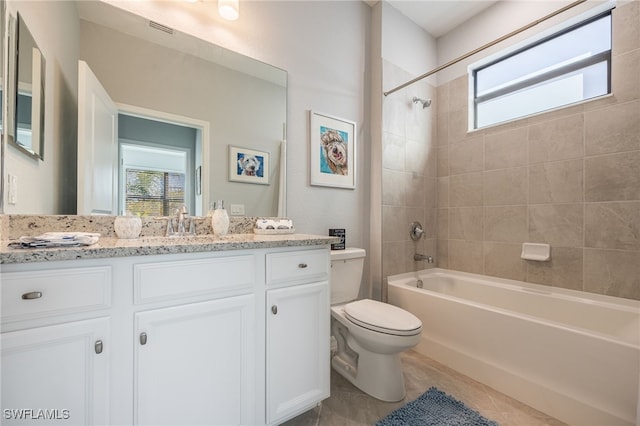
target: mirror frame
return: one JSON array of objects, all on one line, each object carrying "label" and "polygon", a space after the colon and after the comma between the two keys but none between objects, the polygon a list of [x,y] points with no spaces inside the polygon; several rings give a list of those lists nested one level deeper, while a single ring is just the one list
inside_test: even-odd
[{"label": "mirror frame", "polygon": [[[7,38],[9,31],[5,30],[0,36],[0,86],[2,90],[0,97],[0,123],[3,127],[0,131],[0,214],[4,213],[4,169],[6,121],[6,94],[7,82],[4,80],[7,74],[6,70],[7,64]],[[8,21],[6,7],[6,1],[2,0],[0,3],[0,22],[3,28],[8,28]]]},{"label": "mirror frame", "polygon": [[[10,87],[13,98],[7,105],[13,105],[13,111],[8,113],[12,122],[10,123],[12,127],[6,126],[14,130],[9,140],[18,150],[33,158],[44,161],[44,123],[45,117],[44,108],[45,86],[45,59],[27,25],[20,13],[18,11],[16,21],[15,42],[11,43],[14,51],[11,57],[14,58],[15,64],[13,74],[13,87]],[[32,104],[31,113],[32,135],[32,146],[29,147],[20,142],[18,138],[18,110],[19,96],[20,52],[21,41],[24,37],[27,32],[39,54],[39,64],[35,64],[31,61],[32,69]],[[28,52],[22,52],[23,55]]]}]

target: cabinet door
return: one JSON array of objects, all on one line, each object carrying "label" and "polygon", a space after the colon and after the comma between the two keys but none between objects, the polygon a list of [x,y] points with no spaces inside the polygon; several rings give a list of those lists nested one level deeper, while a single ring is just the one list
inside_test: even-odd
[{"label": "cabinet door", "polygon": [[109,393],[108,383],[109,347],[109,318],[94,319],[4,333],[1,338],[2,346],[2,424],[43,424],[108,425]]},{"label": "cabinet door", "polygon": [[329,285],[327,281],[272,290],[267,293],[267,420],[270,424],[285,420],[311,407],[329,396],[330,364],[330,339],[329,328],[330,318]]},{"label": "cabinet door", "polygon": [[255,350],[254,295],[242,296],[147,311],[136,314],[136,344],[135,401],[134,410],[136,425],[223,425],[254,424]]}]

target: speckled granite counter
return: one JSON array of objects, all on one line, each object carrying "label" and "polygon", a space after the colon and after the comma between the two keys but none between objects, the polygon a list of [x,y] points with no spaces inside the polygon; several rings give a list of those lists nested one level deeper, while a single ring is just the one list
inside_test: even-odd
[{"label": "speckled granite counter", "polygon": [[267,248],[312,246],[336,243],[341,241],[336,237],[300,234],[268,235],[246,234],[231,234],[221,237],[216,237],[212,235],[206,235],[190,237],[144,237],[129,240],[110,237],[101,237],[98,243],[90,246],[78,247],[34,249],[16,249],[7,247],[9,241],[2,241],[0,248],[0,264],[22,263],[85,259],[148,255],[188,253]]}]

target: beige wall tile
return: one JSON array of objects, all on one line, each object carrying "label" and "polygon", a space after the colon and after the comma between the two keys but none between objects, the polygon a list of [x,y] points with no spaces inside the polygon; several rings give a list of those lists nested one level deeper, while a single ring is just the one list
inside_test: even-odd
[{"label": "beige wall tile", "polygon": [[634,151],[622,153],[585,158],[585,195],[586,201],[607,201],[640,200],[640,151]]},{"label": "beige wall tile", "polygon": [[468,112],[466,108],[462,109],[452,110],[449,114],[449,127],[448,131],[449,135],[449,144],[461,141],[468,136]]},{"label": "beige wall tile", "polygon": [[437,147],[437,176],[440,177],[449,176],[449,156],[448,152],[449,148],[448,145]]},{"label": "beige wall tile", "polygon": [[576,290],[583,290],[583,250],[579,248],[552,247],[551,256],[551,260],[547,262],[541,262],[526,260],[527,266],[527,281],[529,282]]},{"label": "beige wall tile", "polygon": [[484,272],[483,247],[483,243],[480,241],[449,240],[449,251],[448,255],[449,267],[455,270],[473,273],[477,273],[481,274]]},{"label": "beige wall tile", "polygon": [[549,243],[552,247],[583,247],[583,204],[542,204],[540,205],[530,205],[528,218],[529,228],[529,242]]},{"label": "beige wall tile", "polygon": [[449,207],[449,177],[441,177],[437,179],[437,208],[444,208]]},{"label": "beige wall tile", "polygon": [[612,92],[617,102],[624,102],[634,100],[640,98],[640,48],[612,58]]},{"label": "beige wall tile", "polygon": [[487,133],[484,138],[485,152],[485,170],[489,170],[509,168],[528,165],[528,127],[521,127],[498,133]]},{"label": "beige wall tile", "polygon": [[405,192],[404,188],[405,178],[405,173],[392,170],[383,170],[382,177],[382,201],[383,205],[400,207],[405,205]]},{"label": "beige wall tile", "polygon": [[383,138],[382,143],[383,147],[382,160],[382,168],[400,171],[405,171],[405,143],[403,138],[397,135],[387,132],[383,132]]},{"label": "beige wall tile", "polygon": [[383,278],[388,276],[407,272],[406,267],[406,246],[405,242],[388,242],[383,244],[382,273]]},{"label": "beige wall tile", "polygon": [[528,141],[529,151],[529,163],[531,164],[577,158],[581,158],[584,154],[583,142],[584,126],[584,122],[583,113],[566,116],[560,119],[555,119],[541,122],[531,125],[529,129]]},{"label": "beige wall tile", "polygon": [[449,125],[449,112],[440,112],[440,109],[438,109],[437,118],[437,146],[446,145],[449,143],[449,131],[448,133]]},{"label": "beige wall tile", "polygon": [[584,254],[584,290],[590,292],[633,299],[640,300],[640,251],[607,250],[601,249],[585,249]]},{"label": "beige wall tile", "polygon": [[449,103],[450,111],[458,110],[462,109],[467,110],[468,88],[468,78],[466,74],[453,80],[449,84],[449,97],[450,95]]},{"label": "beige wall tile", "polygon": [[483,175],[481,171],[476,173],[472,173],[450,176],[449,181],[449,202],[451,207],[474,206],[479,206],[483,205]]},{"label": "beige wall tile", "polygon": [[435,106],[438,115],[442,115],[447,114],[450,110],[450,96],[449,91],[451,83],[448,82],[440,85],[436,88],[436,102]]},{"label": "beige wall tile", "polygon": [[444,239],[437,239],[436,246],[436,266],[442,268],[449,268],[448,245],[448,240]]},{"label": "beige wall tile", "polygon": [[521,248],[521,244],[484,242],[484,273],[488,275],[503,278],[525,281],[526,279],[527,266],[526,261],[520,258]]},{"label": "beige wall tile", "polygon": [[527,240],[528,233],[527,222],[527,206],[508,206],[484,207],[484,230],[485,234],[484,241],[511,242],[523,242]]},{"label": "beige wall tile", "polygon": [[459,208],[449,208],[449,239],[474,240],[479,241],[483,239],[483,207],[463,207]]},{"label": "beige wall tile", "polygon": [[449,209],[437,209],[437,221],[438,225],[437,232],[437,239],[448,240],[449,238]]},{"label": "beige wall tile", "polygon": [[[429,172],[428,167],[430,159],[430,145],[426,142],[406,139],[404,152],[405,156],[404,163],[405,167],[405,171],[413,173],[417,175],[424,176]],[[433,164],[435,167],[435,157]],[[435,154],[433,154],[434,158]]]},{"label": "beige wall tile", "polygon": [[416,175],[412,173],[404,173],[404,184],[403,186],[405,190],[405,205],[408,207],[419,207],[424,208],[425,204],[425,180],[423,176]]},{"label": "beige wall tile", "polygon": [[595,155],[636,150],[640,149],[640,100],[614,105],[585,113],[585,143],[586,155]]},{"label": "beige wall tile", "polygon": [[449,173],[450,175],[481,171],[484,169],[484,156],[483,137],[479,136],[466,139],[460,142],[454,143],[449,145]]},{"label": "beige wall tile", "polygon": [[636,0],[628,3],[618,8],[613,10],[613,24],[612,53],[616,55],[640,48],[640,25],[637,24],[640,22],[640,3]]},{"label": "beige wall tile", "polygon": [[585,204],[585,247],[630,250],[640,250],[640,201],[627,202],[591,203]]},{"label": "beige wall tile", "polygon": [[484,172],[484,205],[521,205],[527,203],[527,167],[516,168],[497,170]]},{"label": "beige wall tile", "polygon": [[402,241],[406,239],[405,236],[407,233],[407,215],[405,207],[396,207],[382,206],[382,226],[383,242],[387,242]]},{"label": "beige wall tile", "polygon": [[567,203],[580,202],[584,201],[583,176],[583,159],[572,160],[538,164],[529,166],[529,203],[533,204],[552,203]]}]

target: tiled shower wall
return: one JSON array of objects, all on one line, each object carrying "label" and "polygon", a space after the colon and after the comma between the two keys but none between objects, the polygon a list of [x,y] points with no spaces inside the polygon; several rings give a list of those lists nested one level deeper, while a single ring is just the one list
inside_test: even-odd
[{"label": "tiled shower wall", "polygon": [[[428,134],[423,174],[408,165],[407,159],[417,155],[405,122],[404,169],[400,152],[401,124],[388,122],[385,108],[384,152],[396,153],[384,165],[383,247],[385,275],[413,270],[407,258],[412,246],[406,239],[395,238],[411,219],[423,215],[429,233],[424,251],[433,253],[433,237],[437,238],[437,260],[440,267],[640,300],[640,2],[636,1],[614,9],[613,16],[612,96],[478,131],[467,132],[468,84],[466,75],[438,87],[435,101],[437,131],[436,190],[431,189],[432,136]],[[550,262],[525,261],[520,258],[522,242],[549,243],[553,249]],[[429,199],[435,193],[437,201],[437,222],[429,215],[434,203]],[[414,199],[420,185],[424,185],[424,199]],[[402,123],[399,109],[389,112]],[[403,266],[396,262],[398,256],[406,262]],[[432,228],[434,221],[438,226],[434,236]]]},{"label": "tiled shower wall", "polygon": [[[435,97],[435,89],[424,80],[383,99],[382,164],[382,258],[382,276],[386,277],[390,275],[423,269],[434,266],[423,261],[415,262],[413,256],[417,253],[436,257],[436,188],[437,182],[436,169],[436,129],[435,122],[437,101]],[[383,61],[384,87],[394,87],[415,77],[389,62]],[[410,224],[415,221],[421,222],[425,231],[425,237],[416,242],[412,241],[409,234]],[[431,106],[426,108],[412,102],[414,96],[432,100]]]},{"label": "tiled shower wall", "polygon": [[[640,71],[640,2],[632,2],[613,10],[613,96],[479,131],[467,133],[467,75],[435,88],[422,81],[383,99],[383,246],[382,277],[433,266],[412,260],[414,252],[434,256],[440,267],[640,300]],[[536,262],[519,259],[522,242],[543,242],[552,245],[552,261]],[[383,64],[384,87],[394,87],[414,77],[386,60]],[[416,220],[422,222],[427,237],[416,243],[409,238],[409,224]],[[433,98],[432,106],[424,110],[411,102],[413,96]]]}]

